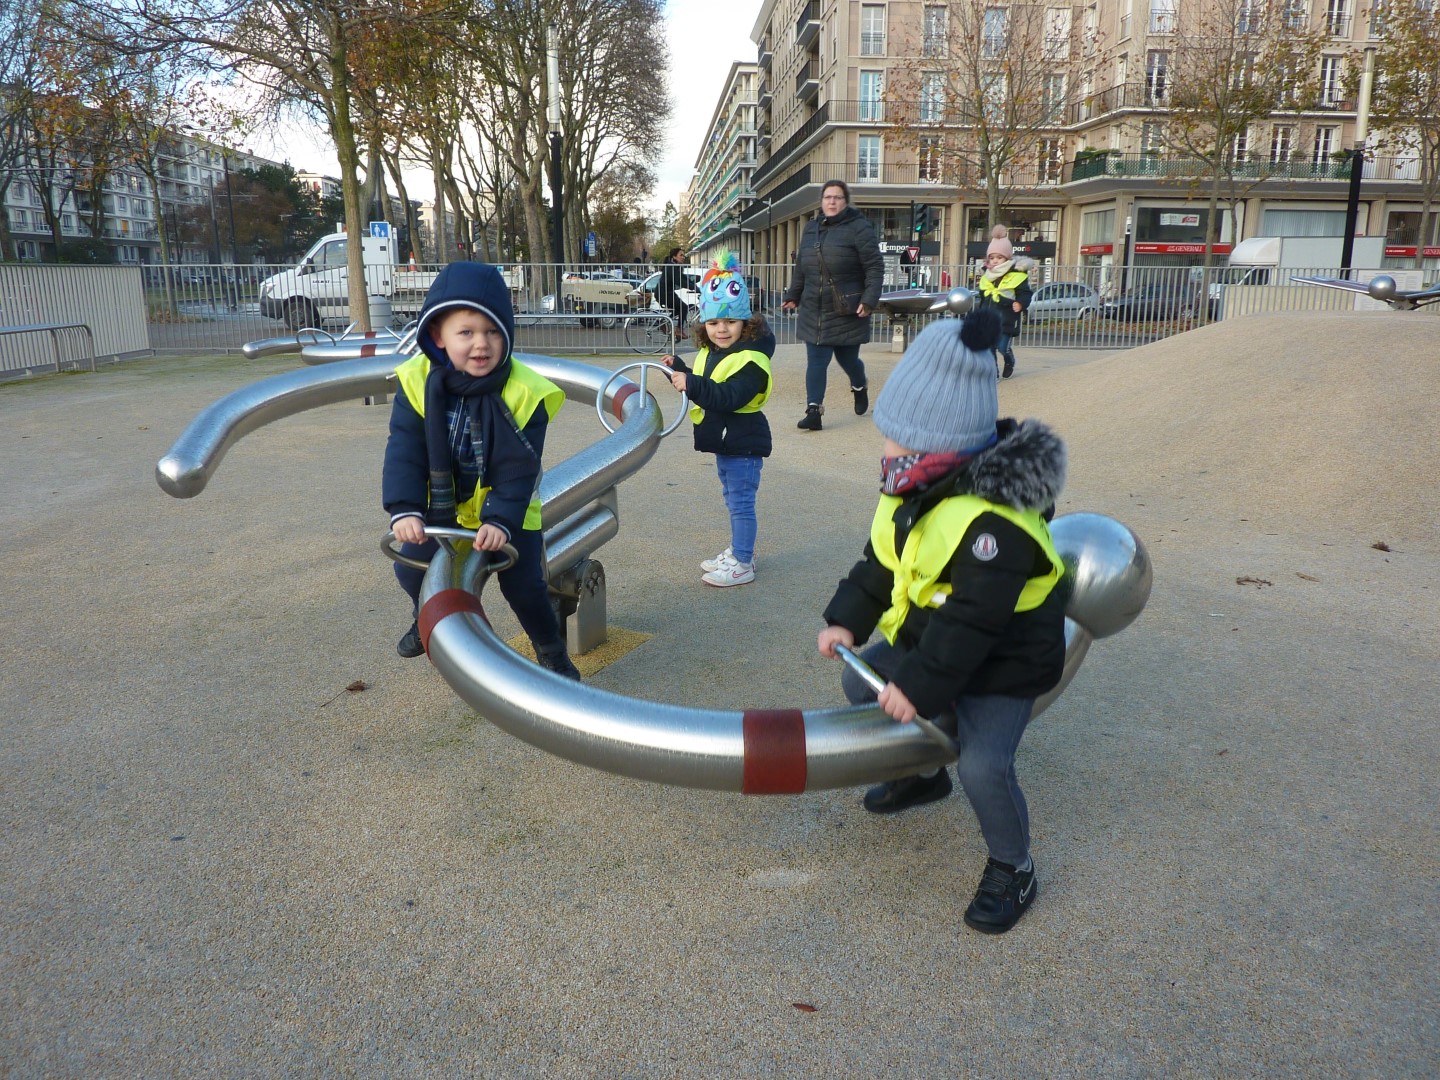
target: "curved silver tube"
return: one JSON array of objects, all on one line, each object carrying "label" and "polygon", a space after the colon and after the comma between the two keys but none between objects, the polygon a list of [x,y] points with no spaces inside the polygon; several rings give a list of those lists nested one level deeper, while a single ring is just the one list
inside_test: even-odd
[{"label": "curved silver tube", "polygon": [[[432,662],[458,696],[497,726],[545,751],[576,762],[640,780],[707,789],[770,795],[851,786],[904,776],[949,762],[953,757],[917,725],[897,725],[876,706],[821,709],[772,708],[740,711],[693,708],[632,698],[568,681],[523,659],[502,641],[485,620],[479,594],[483,561],[470,556],[458,563],[443,550],[433,561],[422,585],[420,627]],[[1142,611],[1152,586],[1151,566],[1142,544],[1125,526],[1101,515],[1081,513],[1057,518],[1050,528],[1058,551],[1075,576],[1067,608],[1065,661],[1061,684],[1036,702],[1036,716],[1071,682],[1095,637],[1116,633]],[[1084,618],[1098,619],[1094,629],[1081,625]]]},{"label": "curved silver tube", "polygon": [[394,354],[396,363],[413,354],[417,335],[413,327],[400,332],[387,329],[360,333],[347,334],[334,341],[308,344],[301,349],[301,360],[307,364],[322,364],[336,361],[389,354]]},{"label": "curved silver tube", "polygon": [[[284,372],[236,391],[207,407],[192,421],[155,468],[160,487],[176,498],[191,498],[203,491],[226,452],[238,439],[264,425],[302,411],[390,390],[394,368],[404,357],[393,353]],[[520,359],[565,390],[568,398],[594,405],[603,383],[610,383],[602,403],[623,422],[618,431],[581,451],[544,475],[540,489],[544,515],[557,522],[592,501],[645,464],[658,448],[662,419],[658,403],[629,379],[611,379],[604,369],[575,361],[518,353]]]},{"label": "curved silver tube", "polygon": [[176,498],[193,498],[203,490],[228,449],[240,438],[266,424],[320,406],[387,392],[397,359],[393,355],[356,360],[320,368],[301,369],[276,375],[235,391],[211,405],[196,416],[156,466],[156,479],[164,491]]},{"label": "curved silver tube", "polygon": [[321,342],[334,343],[338,336],[317,328],[304,328],[291,335],[284,335],[245,343],[242,347],[242,353],[246,358],[253,359],[268,355],[298,351],[307,346]]},{"label": "curved silver tube", "polygon": [[[791,708],[713,710],[649,702],[574,683],[525,660],[498,638],[484,617],[479,594],[490,572],[489,556],[471,551],[458,558],[443,546],[426,571],[421,592],[420,631],[435,668],[463,700],[504,730],[560,757],[636,779],[707,789],[776,794],[852,786],[912,774],[952,758],[915,725],[895,724],[876,706],[808,710]],[[562,387],[570,399],[601,404],[622,421],[620,428],[550,470],[539,485],[545,517],[556,523],[545,533],[550,571],[565,570],[619,532],[614,486],[649,461],[659,444],[663,422],[658,403],[633,382],[579,361],[523,355],[525,362]],[[252,430],[295,412],[386,390],[400,354],[353,359],[284,373],[235,392],[200,413],[157,465],[157,481],[171,495],[185,499],[201,492],[231,444]],[[1072,679],[1093,639],[1120,631],[1142,611],[1151,588],[1151,567],[1143,546],[1126,527],[1098,514],[1074,514],[1055,519],[1051,532],[1070,572],[1064,675],[1060,684],[1035,706],[1040,713]]]}]

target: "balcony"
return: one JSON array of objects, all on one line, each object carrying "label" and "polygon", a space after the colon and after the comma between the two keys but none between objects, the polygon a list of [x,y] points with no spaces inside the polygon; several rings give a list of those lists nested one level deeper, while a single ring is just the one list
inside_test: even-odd
[{"label": "balcony", "polygon": [[768,35],[759,42],[757,57],[757,62],[760,69],[768,74],[773,60],[773,53]]},{"label": "balcony", "polygon": [[772,93],[768,78],[763,78],[760,82],[758,88],[757,103],[761,109],[769,109],[772,103]]},{"label": "balcony", "polygon": [[[1200,159],[1175,155],[1147,154],[1124,154],[1111,151],[1077,157],[1070,165],[1070,174],[1066,183],[1098,178],[1189,179],[1210,175],[1210,167]],[[1235,177],[1257,180],[1347,180],[1351,171],[1349,160],[1322,159],[1317,161],[1293,159],[1285,162],[1252,161],[1237,163],[1233,168]]]},{"label": "balcony", "polygon": [[802,10],[796,24],[796,31],[797,45],[801,48],[807,48],[817,40],[820,27],[818,0],[810,0]]},{"label": "balcony", "polygon": [[798,99],[806,103],[813,103],[818,97],[819,90],[818,65],[814,59],[807,61],[797,74],[795,82],[795,92]]},{"label": "balcony", "polygon": [[830,122],[830,102],[823,104],[773,153],[755,170],[752,181],[757,187],[767,177],[776,172],[790,160]]}]

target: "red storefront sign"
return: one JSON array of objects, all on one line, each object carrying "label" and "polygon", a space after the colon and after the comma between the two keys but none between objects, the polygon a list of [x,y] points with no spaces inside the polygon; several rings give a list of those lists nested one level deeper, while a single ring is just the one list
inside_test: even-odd
[{"label": "red storefront sign", "polygon": [[[1417,245],[1406,246],[1402,245],[1387,245],[1384,249],[1384,255],[1388,257],[1414,257],[1417,253]],[[1424,250],[1424,258],[1440,257],[1440,246],[1427,246]]]},{"label": "red storefront sign", "polygon": [[1114,245],[1110,243],[1098,244],[1082,245],[1080,248],[1080,255],[1094,255],[1113,254],[1114,249]]},{"label": "red storefront sign", "polygon": [[[1152,242],[1136,242],[1133,247],[1133,253],[1138,254],[1204,254],[1206,246],[1202,243],[1174,243]],[[1227,243],[1215,243],[1211,249],[1214,254],[1228,254],[1231,250],[1231,245]]]}]

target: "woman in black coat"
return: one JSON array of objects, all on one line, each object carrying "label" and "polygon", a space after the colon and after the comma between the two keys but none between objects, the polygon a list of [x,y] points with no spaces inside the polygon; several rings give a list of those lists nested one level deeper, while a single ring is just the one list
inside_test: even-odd
[{"label": "woman in black coat", "polygon": [[783,309],[798,310],[797,335],[807,346],[807,412],[797,425],[802,430],[820,430],[829,364],[832,356],[849,377],[856,415],[864,415],[869,406],[867,378],[858,348],[871,339],[869,316],[879,298],[883,283],[883,259],[873,225],[849,204],[850,192],[843,180],[827,180],[822,189],[821,214],[806,224],[795,259],[791,283],[784,295]]}]

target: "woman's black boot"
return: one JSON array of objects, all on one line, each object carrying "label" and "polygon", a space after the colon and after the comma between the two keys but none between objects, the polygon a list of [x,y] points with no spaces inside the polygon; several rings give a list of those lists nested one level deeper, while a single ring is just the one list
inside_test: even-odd
[{"label": "woman's black boot", "polygon": [[807,405],[805,417],[797,423],[797,428],[804,430],[821,430],[822,424],[823,405],[813,403]]}]

